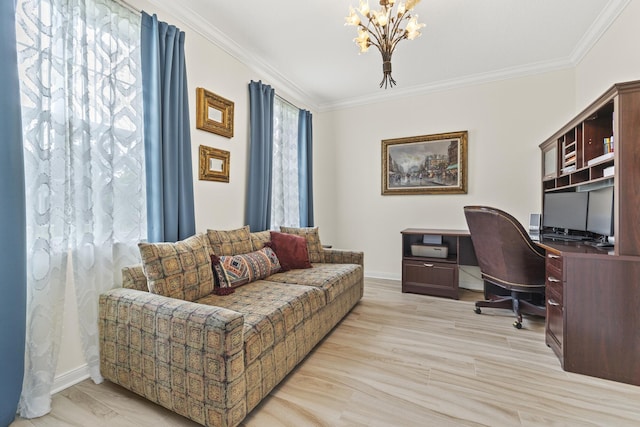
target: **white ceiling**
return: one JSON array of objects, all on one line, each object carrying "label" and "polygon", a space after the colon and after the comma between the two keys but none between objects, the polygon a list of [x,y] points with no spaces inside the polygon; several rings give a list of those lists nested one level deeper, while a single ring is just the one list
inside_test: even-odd
[{"label": "white ceiling", "polygon": [[[374,47],[361,56],[353,40],[356,34],[355,27],[345,26],[344,21],[350,5],[357,6],[359,0],[246,0],[242,1],[194,0],[179,2],[172,0],[149,0],[165,9],[259,73],[263,80],[278,89],[283,88],[299,100],[320,111],[472,83],[519,76],[574,66],[606,30],[630,0],[422,0],[414,10],[426,27],[422,29],[422,36],[412,41],[402,40],[392,57],[393,73],[398,85],[391,89],[379,89],[382,76],[382,63],[380,54]],[[371,7],[376,6],[376,0],[370,0]]]}]

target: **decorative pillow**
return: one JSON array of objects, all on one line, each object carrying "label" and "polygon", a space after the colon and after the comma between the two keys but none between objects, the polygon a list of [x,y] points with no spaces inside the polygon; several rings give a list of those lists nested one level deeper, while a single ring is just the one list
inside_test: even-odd
[{"label": "decorative pillow", "polygon": [[[212,265],[217,278],[217,285],[221,288],[233,288],[265,278],[281,270],[281,266],[275,252],[270,248],[266,247],[262,249],[251,253],[229,256],[220,256],[218,265],[216,268],[216,260],[212,256]],[[219,291],[215,293],[222,294]]]},{"label": "decorative pillow", "polygon": [[206,236],[198,234],[176,243],[138,243],[143,265],[143,270],[147,279],[150,292],[169,297],[190,301],[194,301],[211,293],[214,287],[213,276],[210,261],[210,250]]},{"label": "decorative pillow", "polygon": [[214,294],[219,295],[228,295],[234,293],[235,289],[230,286],[230,280],[221,264],[220,259],[221,258],[214,254],[210,256],[213,273],[214,281]]},{"label": "decorative pillow", "polygon": [[253,251],[250,235],[250,230],[249,226],[245,226],[238,229],[225,231],[219,230],[207,230],[207,235],[211,249],[213,250],[213,253],[219,256],[226,256],[249,253]]},{"label": "decorative pillow", "polygon": [[291,234],[282,233],[271,231],[271,241],[264,245],[273,249],[280,262],[281,267],[281,271],[287,271],[293,269],[303,269],[312,267],[309,258],[306,239],[304,237]]},{"label": "decorative pillow", "polygon": [[281,226],[279,230],[283,233],[293,234],[305,237],[309,256],[310,262],[315,263],[319,263],[324,262],[324,251],[320,240],[318,227],[314,227],[298,228]]},{"label": "decorative pillow", "polygon": [[261,249],[265,247],[265,243],[270,241],[270,233],[269,229],[264,231],[250,233],[251,243],[252,241],[252,246],[254,251]]}]

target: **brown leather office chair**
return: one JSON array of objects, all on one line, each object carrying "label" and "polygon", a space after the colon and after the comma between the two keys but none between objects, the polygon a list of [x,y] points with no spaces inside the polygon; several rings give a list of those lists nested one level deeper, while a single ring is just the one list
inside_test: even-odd
[{"label": "brown leather office chair", "polygon": [[545,316],[546,312],[544,305],[539,306],[531,302],[537,299],[544,303],[545,281],[545,258],[544,251],[533,243],[521,224],[509,214],[496,208],[481,206],[465,206],[464,211],[479,266],[484,280],[508,291],[509,295],[503,296],[492,295],[490,298],[485,291],[486,300],[476,302],[474,311],[480,315],[480,307],[511,308],[518,317],[513,324],[519,330],[522,326],[522,314]]}]

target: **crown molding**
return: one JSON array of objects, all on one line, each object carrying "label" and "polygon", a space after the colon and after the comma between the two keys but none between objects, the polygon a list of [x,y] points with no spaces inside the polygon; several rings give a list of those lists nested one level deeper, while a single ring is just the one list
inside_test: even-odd
[{"label": "crown molding", "polygon": [[517,78],[565,69],[571,68],[575,65],[567,59],[539,62],[517,67],[512,67],[494,71],[465,76],[458,78],[443,80],[433,83],[422,85],[418,85],[397,90],[397,87],[392,89],[393,93],[389,90],[375,94],[343,100],[333,103],[328,103],[320,104],[318,110],[324,112],[350,108],[375,103],[417,96],[435,92],[454,89],[463,87],[473,85]]},{"label": "crown molding", "polygon": [[258,74],[265,81],[269,84],[294,98],[291,100],[302,104],[313,110],[318,110],[317,102],[296,84],[283,75],[262,58],[248,51],[210,23],[206,21],[198,14],[182,3],[171,0],[147,0],[152,4],[170,13],[203,37]]},{"label": "crown molding", "polygon": [[570,56],[570,61],[576,66],[580,63],[585,56],[604,34],[628,5],[632,0],[610,0],[606,7],[602,11],[578,43]]}]

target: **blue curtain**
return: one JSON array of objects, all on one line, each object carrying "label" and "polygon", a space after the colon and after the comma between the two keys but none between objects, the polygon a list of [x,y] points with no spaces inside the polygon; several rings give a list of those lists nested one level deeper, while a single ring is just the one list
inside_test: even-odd
[{"label": "blue curtain", "polygon": [[249,171],[245,220],[252,231],[259,231],[268,230],[270,226],[271,206],[271,189],[273,145],[273,114],[274,90],[268,85],[264,85],[261,81],[257,82],[251,81],[249,85],[250,103],[250,136],[249,159]]},{"label": "blue curtain", "polygon": [[298,170],[299,194],[300,216],[300,227],[311,227],[314,225],[313,204],[312,159],[312,116],[311,112],[301,109],[299,113],[298,130]]},{"label": "blue curtain", "polygon": [[188,94],[184,48],[184,33],[174,26],[159,22],[156,15],[151,16],[142,11],[141,50],[143,85],[145,160],[146,172],[148,238],[149,242],[177,241],[195,234],[195,221]]},{"label": "blue curtain", "polygon": [[20,100],[15,24],[15,0],[0,1],[0,57],[3,61],[0,70],[0,131],[3,140],[0,158],[0,221],[2,229],[0,240],[0,270],[2,274],[2,296],[0,300],[0,352],[2,361],[0,365],[0,425],[7,426],[14,420],[21,391],[24,371],[25,328],[26,310],[26,224],[24,170]]}]

